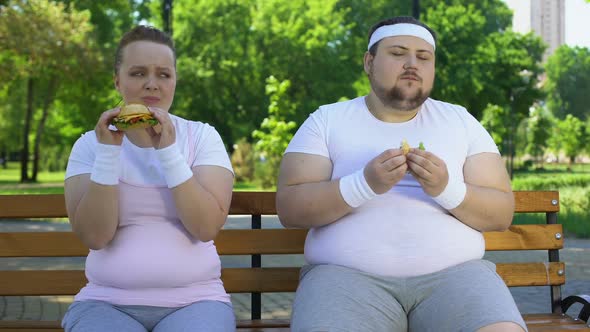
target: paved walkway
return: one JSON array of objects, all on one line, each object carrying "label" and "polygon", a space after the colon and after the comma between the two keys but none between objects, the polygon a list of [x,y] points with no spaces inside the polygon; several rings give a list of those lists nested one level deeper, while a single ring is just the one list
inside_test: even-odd
[{"label": "paved walkway", "polygon": [[[58,320],[62,317],[72,300],[72,296],[53,296],[27,297],[15,296],[13,297],[0,297],[0,319]],[[560,259],[566,263],[567,283],[562,289],[563,297],[578,294],[590,294],[590,239],[565,239],[565,248],[560,251]],[[84,258],[0,258],[0,270],[49,269],[84,269]],[[550,295],[548,287],[510,288],[521,313],[550,312]],[[262,295],[263,310],[263,319],[290,317],[293,294],[272,293]],[[0,231],[63,231],[70,230],[69,224],[62,222],[30,221],[0,221]],[[524,252],[517,251],[513,252],[495,252],[486,254],[485,258],[497,262],[515,262],[538,261],[547,258],[547,251]],[[269,255],[263,257],[263,266],[298,266],[304,263],[302,255],[275,256]],[[232,300],[237,319],[246,319],[250,318],[250,294],[232,294]],[[240,256],[222,256],[222,264],[229,267],[248,266],[250,257]],[[231,217],[225,228],[247,228],[249,224],[249,217]],[[275,217],[263,217],[264,228],[280,227]],[[571,312],[576,313],[580,308],[574,307]]]}]

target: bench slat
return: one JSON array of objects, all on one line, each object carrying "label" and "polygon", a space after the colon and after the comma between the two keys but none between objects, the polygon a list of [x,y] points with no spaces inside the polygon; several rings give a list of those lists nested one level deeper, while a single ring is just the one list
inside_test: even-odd
[{"label": "bench slat", "polygon": [[[486,250],[490,251],[513,250],[537,250],[562,249],[564,244],[562,224],[544,225],[536,224],[534,225],[513,225],[507,231],[501,232],[485,232],[484,235],[486,243]],[[560,236],[555,235],[560,234]]]},{"label": "bench slat", "polygon": [[[0,219],[5,218],[43,218],[66,217],[65,200],[63,194],[34,194],[30,195],[0,195]],[[237,214],[272,215],[276,214],[275,199],[275,192],[250,192],[234,191],[230,209],[230,214],[235,215]],[[515,212],[559,212],[559,195],[557,191],[515,191]],[[551,204],[554,199],[558,204]],[[33,200],[36,204],[30,204]]]},{"label": "bench slat", "polygon": [[234,191],[232,195],[232,199],[229,214],[234,215],[246,214],[247,215],[276,215],[275,196],[275,192],[246,192]]},{"label": "bench slat", "polygon": [[[27,270],[25,271],[0,271],[0,296],[29,295],[75,295],[86,283],[84,271],[78,270]],[[226,290],[231,293],[266,292],[292,292],[296,290],[299,278],[299,267],[270,267],[268,268],[222,268],[222,278]],[[507,263],[497,264],[497,270],[508,286],[532,286],[561,285],[565,283],[565,275],[558,275],[559,269],[564,270],[565,266],[561,261],[556,263]]]},{"label": "bench slat", "polygon": [[[307,230],[289,229],[231,230],[222,230],[215,241],[219,254],[224,255],[279,254],[302,254]],[[73,232],[23,232],[9,233],[0,233],[0,257],[57,257],[84,256],[88,255],[88,250],[76,236]],[[555,233],[562,233],[562,224],[553,225],[524,225],[512,226],[507,232],[488,232],[483,234],[486,240],[486,250],[494,251],[499,250],[522,250],[559,249],[563,248],[563,237],[557,239]]]},{"label": "bench slat", "polygon": [[[557,285],[561,285],[565,284],[565,265],[563,262],[555,262],[551,263],[500,263],[496,264],[496,271],[504,280],[508,286],[536,286]],[[560,275],[559,271],[564,272]]]},{"label": "bench slat", "polygon": [[[45,194],[39,195],[33,194],[31,195],[0,195],[0,218],[40,218],[63,217],[67,216],[65,205],[64,194]],[[34,201],[34,205],[30,203]]]},{"label": "bench slat", "polygon": [[74,232],[0,232],[0,257],[59,257],[86,256],[89,250],[79,239]]},{"label": "bench slat", "polygon": [[[559,212],[560,208],[559,193],[558,191],[514,191],[515,203],[515,212],[520,213],[547,212]],[[556,204],[552,204],[555,200]]]},{"label": "bench slat", "polygon": [[[17,218],[56,218],[67,217],[67,213],[65,205],[65,199],[63,194],[31,194],[27,195],[0,195],[0,219]],[[233,194],[229,214],[234,215],[276,215],[275,200],[275,192],[245,192],[235,191]],[[30,203],[34,201],[34,205]]]},{"label": "bench slat", "polygon": [[299,229],[260,229],[258,230],[221,230],[215,240],[215,244],[220,255],[239,255],[262,254],[302,254],[303,252],[305,239],[307,234],[307,230]]},{"label": "bench slat", "polygon": [[226,291],[230,293],[268,292],[295,292],[299,281],[299,274],[300,268],[296,267],[274,267],[272,268],[223,268],[221,275]]}]

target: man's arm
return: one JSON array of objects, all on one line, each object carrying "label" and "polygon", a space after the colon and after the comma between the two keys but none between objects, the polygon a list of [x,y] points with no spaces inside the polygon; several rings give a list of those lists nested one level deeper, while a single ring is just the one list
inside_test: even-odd
[{"label": "man's arm", "polygon": [[[480,153],[467,158],[463,167],[463,174],[466,191],[463,200],[449,208],[449,212],[462,222],[478,231],[499,231],[504,230],[510,226],[514,210],[514,198],[510,184],[510,180],[500,155],[493,153]],[[445,162],[430,152],[412,149],[408,156],[408,166],[414,176],[421,185],[424,191],[436,200],[447,192],[449,187],[453,188],[450,192],[454,202],[463,184],[456,179],[450,179]]]},{"label": "man's arm", "polygon": [[333,167],[332,163],[328,158],[311,154],[297,153],[286,153],[281,164],[277,194],[277,210],[283,226],[307,228],[327,225],[337,220],[376,195],[385,193],[403,178],[407,170],[406,159],[401,149],[388,149],[374,158],[363,168],[341,178],[331,181]]},{"label": "man's arm", "polygon": [[511,188],[510,179],[505,167],[504,163],[500,155],[493,153],[481,153],[470,157],[466,161],[463,168],[464,178],[467,188],[467,192],[464,200],[458,207],[450,211],[458,219],[471,227],[480,231],[502,231],[508,228],[512,221],[515,206],[513,193]]},{"label": "man's arm", "polygon": [[302,153],[286,153],[283,158],[281,163],[277,188],[276,204],[279,217],[281,222],[285,227],[304,228],[318,227],[332,223],[350,212],[352,208],[344,201],[340,193],[338,179],[331,181],[333,164],[327,157]]}]

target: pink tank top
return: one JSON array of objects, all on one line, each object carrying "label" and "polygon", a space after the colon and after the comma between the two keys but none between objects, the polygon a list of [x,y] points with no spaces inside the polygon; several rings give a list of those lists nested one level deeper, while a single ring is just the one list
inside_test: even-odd
[{"label": "pink tank top", "polygon": [[[178,307],[204,300],[230,302],[230,296],[226,293],[220,278],[221,264],[213,241],[202,242],[192,237],[184,227],[177,216],[171,191],[167,187],[145,186],[119,181],[119,225],[113,240],[106,248],[99,250],[91,250],[86,261],[86,276],[89,282],[75,297],[76,301],[91,300],[98,300],[121,305],[143,305],[167,307]],[[188,159],[192,163],[195,157],[191,155]],[[190,146],[188,151],[195,151]]]}]

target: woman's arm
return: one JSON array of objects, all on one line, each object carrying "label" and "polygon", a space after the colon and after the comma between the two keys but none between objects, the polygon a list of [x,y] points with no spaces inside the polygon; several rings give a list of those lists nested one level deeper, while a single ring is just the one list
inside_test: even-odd
[{"label": "woman's arm", "polygon": [[118,225],[118,185],[101,185],[90,180],[90,174],[82,174],[65,179],[65,197],[68,216],[73,230],[87,247],[94,250],[98,250],[107,246],[114,236]]},{"label": "woman's arm", "polygon": [[178,215],[183,224],[191,235],[203,242],[213,240],[226,221],[231,201],[233,185],[233,175],[228,169],[218,166],[197,166],[192,168],[193,173],[193,177],[181,184],[171,189],[172,191]]}]

